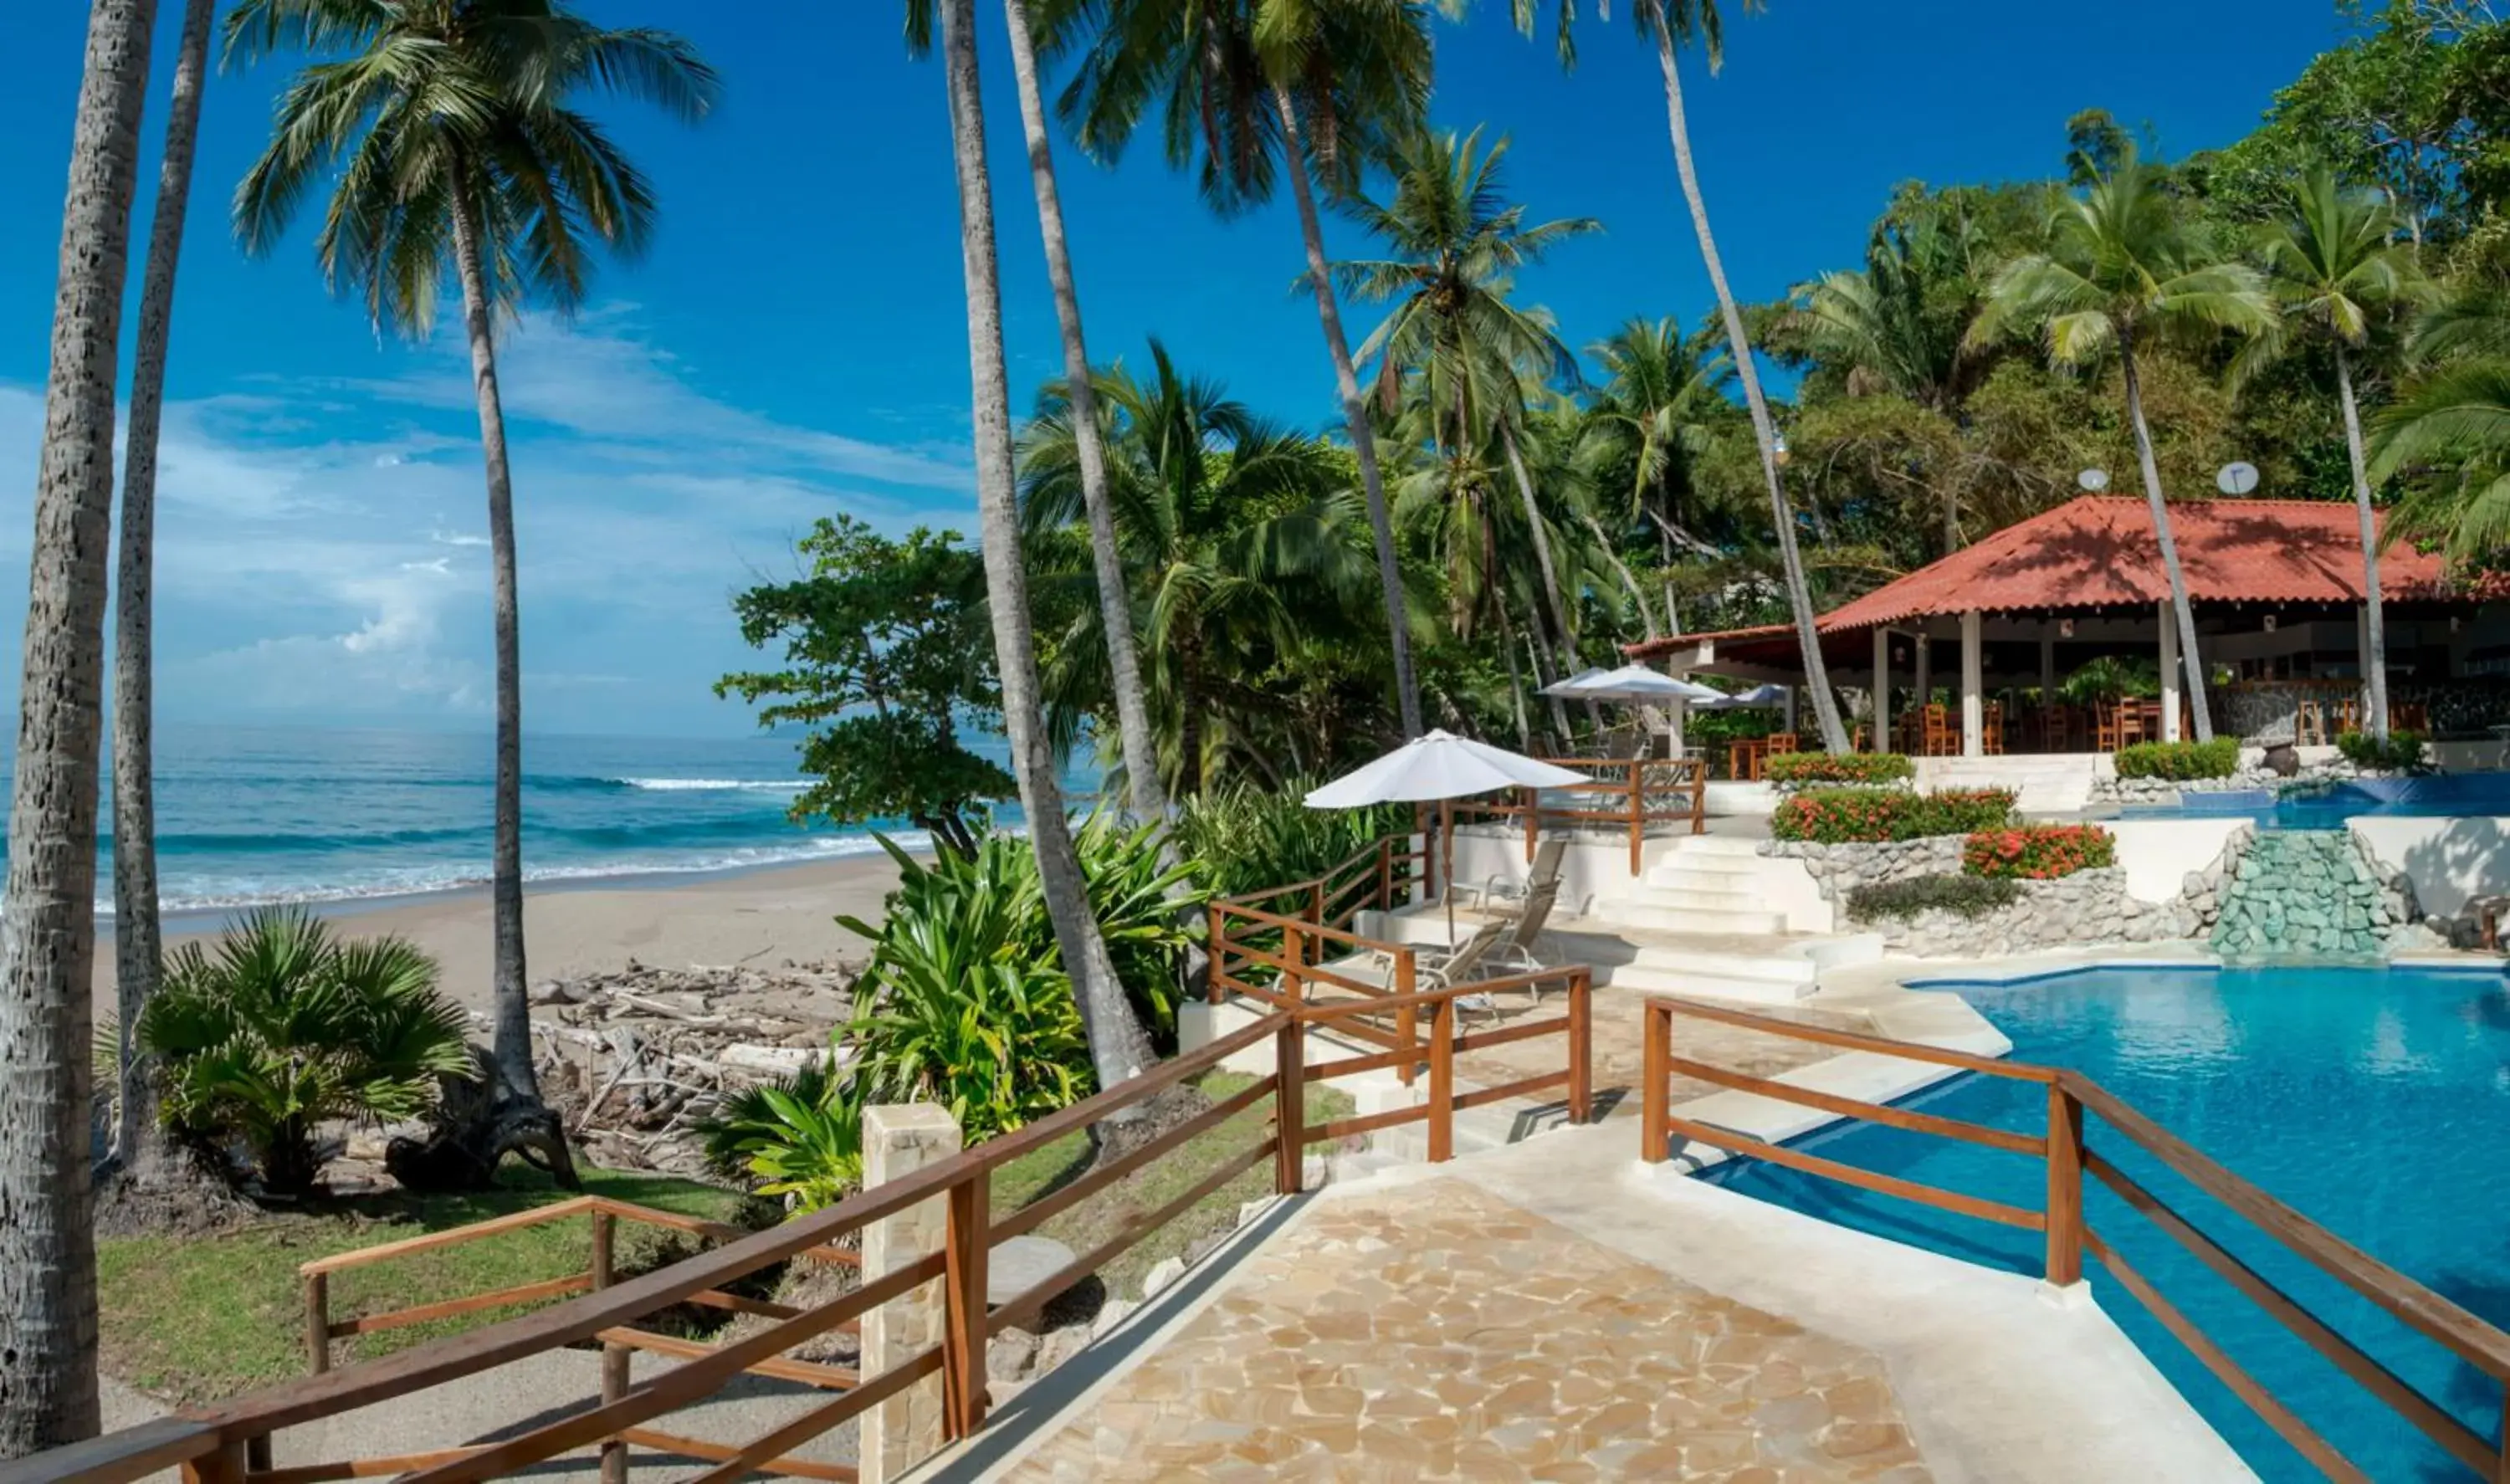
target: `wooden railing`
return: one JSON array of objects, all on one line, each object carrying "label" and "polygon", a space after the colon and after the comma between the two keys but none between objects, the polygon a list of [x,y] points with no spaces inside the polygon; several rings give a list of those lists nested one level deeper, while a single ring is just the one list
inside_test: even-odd
[{"label": "wooden railing", "polygon": [[[1645,1010],[1641,1137],[1645,1161],[1667,1160],[1671,1135],[1945,1211],[2044,1234],[2044,1277],[2061,1287],[2080,1280],[2086,1251],[2245,1404],[2331,1480],[2367,1482],[2371,1478],[2260,1382],[2090,1226],[2083,1207],[2086,1173],[2357,1383],[2377,1396],[2480,1479],[2510,1484],[2510,1335],[2343,1240],[2221,1165],[2078,1072],[1977,1057],[1946,1049],[1811,1026],[1691,1001],[1652,996]],[[2487,1439],[2331,1326],[2085,1143],[2087,1114],[2300,1257],[2485,1374],[2505,1398],[2504,1437]],[[1735,1072],[1675,1054],[1672,1024],[1681,1017],[2043,1085],[2048,1099],[2044,1130],[2032,1134],[1827,1093]],[[1671,1110],[1669,1078],[1678,1075],[1849,1119],[2039,1158],[2045,1164],[2045,1199],[2038,1210],[1989,1200],[1883,1174],[1679,1116]]]},{"label": "wooden railing", "polygon": [[[1505,796],[1507,802],[1461,801],[1453,807],[1457,819],[1498,818],[1521,821],[1528,862],[1533,859],[1541,831],[1548,824],[1566,823],[1619,826],[1627,841],[1630,873],[1635,876],[1643,870],[1643,844],[1650,824],[1688,824],[1691,834],[1705,833],[1706,764],[1698,758],[1635,758],[1625,759],[1543,758],[1539,761],[1588,774],[1590,780],[1550,790],[1515,789]],[[1562,807],[1541,802],[1544,792],[1591,796],[1592,807]]]},{"label": "wooden railing", "polygon": [[[1282,1010],[1302,1007],[1318,986],[1357,998],[1398,998],[1410,995],[1417,986],[1418,957],[1413,946],[1366,938],[1350,930],[1363,910],[1391,911],[1417,884],[1426,887],[1432,867],[1432,849],[1388,837],[1355,854],[1316,879],[1213,900],[1207,909],[1208,999],[1217,1006],[1234,992]],[[1350,1015],[1340,1028],[1353,1037],[1392,1049],[1417,1046],[1417,1006],[1405,1005],[1371,1016]],[[1378,975],[1374,978],[1326,968],[1328,959],[1369,958]],[[1400,1071],[1406,1085],[1413,1082],[1415,1061],[1406,1061]]]},{"label": "wooden railing", "polygon": [[[703,1480],[725,1484],[755,1471],[849,1481],[855,1467],[794,1457],[794,1451],[926,1377],[942,1377],[944,1435],[962,1439],[985,1421],[986,1344],[1247,1171],[1270,1162],[1276,1193],[1299,1194],[1309,1145],[1413,1123],[1426,1123],[1430,1161],[1452,1157],[1455,1114],[1492,1101],[1560,1088],[1572,1123],[1591,1116],[1590,975],[1576,967],[1399,996],[1303,1001],[1021,1129],[765,1232],[752,1233],[591,1197],[305,1265],[309,1377],[0,1466],[0,1484],[61,1480],[118,1484],[179,1466],[188,1484],[304,1484],[396,1473],[424,1484],[454,1484],[522,1471],[564,1453],[598,1445],[606,1480],[623,1478],[630,1444],[715,1464]],[[588,1342],[604,1346],[599,1404],[488,1443],[273,1468],[273,1434]],[[588,1273],[467,1298],[335,1322],[326,1294],[330,1274],[579,1215],[592,1222],[593,1255]],[[1105,1240],[1005,1304],[987,1307],[987,1257],[994,1244],[1023,1235],[1228,1123],[1271,1104],[1266,1130],[1157,1208],[1128,1214]],[[1276,1050],[1272,1074],[1008,1215],[991,1211],[992,1176],[1004,1166],[1269,1042]],[[945,1249],[861,1282],[852,1293],[811,1310],[742,1298],[731,1289],[741,1279],[794,1260],[859,1262],[840,1244],[873,1223],[934,1199],[946,1203]],[[945,1318],[939,1341],[869,1375],[781,1358],[802,1342],[857,1324],[866,1313],[938,1279]],[[745,1374],[795,1380],[837,1394],[746,1443],[725,1443],[657,1430],[649,1424],[707,1398]],[[1305,1113],[1306,1084],[1426,1062],[1426,1099],[1414,1107],[1309,1125]],[[328,1369],[333,1339],[552,1297],[550,1307],[372,1360]],[[1391,1009],[1428,1021],[1430,1037],[1379,1056],[1306,1066],[1307,1034]],[[1564,1039],[1564,1068],[1503,1086],[1459,1092],[1454,1060],[1461,1053],[1548,1035]],[[679,1227],[725,1244],[641,1275],[620,1279],[609,1265],[610,1237],[621,1220]],[[1565,1013],[1536,1022],[1457,1035],[1460,998],[1551,984],[1568,992]],[[711,1346],[636,1329],[638,1319],[685,1303],[730,1308],[774,1321],[742,1339]],[[626,1362],[632,1349],[658,1350],[682,1363],[635,1383]]]}]

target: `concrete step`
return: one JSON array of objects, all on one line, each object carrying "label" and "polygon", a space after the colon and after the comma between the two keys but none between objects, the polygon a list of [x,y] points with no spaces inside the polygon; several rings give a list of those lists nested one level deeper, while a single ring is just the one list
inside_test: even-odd
[{"label": "concrete step", "polygon": [[1727,953],[1683,951],[1650,946],[1631,964],[1614,967],[1605,982],[1617,989],[1682,994],[1764,1004],[1790,1004],[1812,995],[1818,970],[1813,961],[1777,948],[1777,956],[1754,956]]},{"label": "concrete step", "polygon": [[1678,910],[1759,912],[1766,910],[1766,897],[1755,879],[1711,878],[1709,885],[1661,886],[1646,882],[1616,901],[1617,905],[1657,911]]},{"label": "concrete step", "polygon": [[1782,934],[1786,930],[1785,914],[1755,907],[1744,909],[1690,905],[1663,905],[1651,901],[1623,899],[1596,902],[1590,910],[1591,916],[1616,927],[1680,934]]},{"label": "concrete step", "polygon": [[1749,836],[1709,834],[1683,836],[1675,840],[1663,858],[1667,861],[1681,860],[1687,857],[1727,856],[1758,857],[1761,840]]},{"label": "concrete step", "polygon": [[1763,876],[1757,864],[1723,857],[1693,861],[1672,861],[1652,866],[1642,881],[1643,888],[1672,891],[1758,891]]}]

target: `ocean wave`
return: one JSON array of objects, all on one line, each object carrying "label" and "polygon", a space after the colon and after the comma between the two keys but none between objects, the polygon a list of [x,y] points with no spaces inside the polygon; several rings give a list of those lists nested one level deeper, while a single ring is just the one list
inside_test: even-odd
[{"label": "ocean wave", "polygon": [[604,780],[633,789],[651,791],[750,791],[798,793],[809,785],[799,780],[767,780],[672,778],[623,778]]}]

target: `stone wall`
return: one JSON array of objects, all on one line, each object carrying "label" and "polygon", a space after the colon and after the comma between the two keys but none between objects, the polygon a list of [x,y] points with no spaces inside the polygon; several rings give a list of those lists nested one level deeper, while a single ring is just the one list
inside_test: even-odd
[{"label": "stone wall", "polygon": [[2339,755],[2325,762],[2306,765],[2289,779],[2262,766],[2243,766],[2227,777],[2188,780],[2104,777],[2096,779],[2088,797],[2091,803],[2148,804],[2168,805],[2178,803],[2185,793],[2263,792],[2272,797],[2288,784],[2341,781],[2383,774],[2367,774]]},{"label": "stone wall", "polygon": [[2227,960],[2254,962],[2296,958],[2373,961],[2392,951],[2428,946],[2435,936],[2415,926],[2417,915],[2411,877],[2389,871],[2367,843],[2347,829],[2324,831],[2275,831],[2255,835],[2221,893],[2218,919],[2210,935],[2214,948]]},{"label": "stone wall", "polygon": [[2087,870],[2054,880],[2018,882],[2022,895],[2011,904],[1970,917],[1937,908],[1907,917],[1859,924],[1882,934],[1886,952],[1922,957],[1992,957],[2073,944],[2152,942],[2195,938],[2204,932],[2200,915],[2187,899],[2158,905],[2138,900],[2127,892],[2125,870],[2113,867]]},{"label": "stone wall", "polygon": [[1763,856],[1803,860],[1824,898],[1844,912],[1848,895],[1858,888],[1932,875],[1959,874],[1965,835],[1950,835],[1896,842],[1856,842],[1834,844],[1799,841],[1767,841],[1758,848]]}]

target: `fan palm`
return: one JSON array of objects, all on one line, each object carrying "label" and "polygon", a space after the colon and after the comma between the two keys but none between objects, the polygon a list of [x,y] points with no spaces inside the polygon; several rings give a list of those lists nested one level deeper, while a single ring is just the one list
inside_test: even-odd
[{"label": "fan palm", "polygon": [[380,1123],[417,1118],[434,1102],[441,1078],[472,1076],[464,1013],[437,989],[437,964],[409,941],[392,936],[344,942],[302,907],[251,912],[209,952],[191,942],[170,957],[165,985],[143,1009],[136,1038],[164,1067],[163,1116],[170,1125],[194,1142],[239,1137],[248,1146],[266,1188],[297,1194],[311,1187],[321,1169],[314,1137],[322,1123],[342,1120]]},{"label": "fan palm", "polygon": [[1160,112],[1163,150],[1172,166],[1195,169],[1205,201],[1226,215],[1269,202],[1278,177],[1287,176],[1300,224],[1308,270],[1372,528],[1404,735],[1418,736],[1423,725],[1410,641],[1409,613],[1380,459],[1329,272],[1316,198],[1318,182],[1339,199],[1350,195],[1362,164],[1416,127],[1425,114],[1432,68],[1425,0],[1320,3],[1314,0],[1077,0],[1067,5],[1075,24],[1087,22],[1075,77],[1058,102],[1084,148],[1105,162],[1115,159],[1155,108]]},{"label": "fan palm", "polygon": [[2048,250],[2017,258],[1998,273],[1970,336],[1980,346],[2018,329],[2038,334],[2053,364],[2079,367],[2116,353],[2140,467],[2162,558],[2187,678],[2187,702],[2199,742],[2213,739],[2202,656],[2142,400],[2136,357],[2140,343],[2172,335],[2267,332],[2274,323],[2274,308],[2256,270],[2210,252],[2208,244],[2185,222],[2158,168],[2140,159],[2129,145],[2111,167],[2077,193],[2059,197],[2053,209]]},{"label": "fan palm", "polygon": [[523,938],[519,647],[512,479],[499,383],[494,318],[535,302],[569,311],[586,298],[596,245],[632,257],[650,238],[658,208],[652,186],[595,119],[575,104],[588,92],[637,98],[692,123],[711,110],[717,76],[680,37],[648,28],[602,29],[554,0],[240,0],[226,21],[229,57],[256,57],[287,47],[333,58],[308,64],[278,100],[272,140],[237,190],[234,224],[247,252],[270,251],[327,171],[336,176],[314,246],[332,291],[360,295],[375,323],[423,338],[432,331],[439,287],[448,277],[458,285],[485,461],[493,593],[496,688],[495,821],[492,862],[494,1060],[507,1095],[536,1104]]},{"label": "fan palm", "polygon": [[[1113,1087],[1136,1076],[1153,1058],[1149,1039],[1127,999],[1090,907],[1044,722],[1028,580],[1021,546],[994,217],[971,0],[933,0],[949,106],[963,249],[980,538],[1002,694],[1005,732],[1044,897],[1100,1086]],[[926,0],[912,0],[907,13],[911,45]]]},{"label": "fan palm", "polygon": [[[1303,611],[1343,605],[1366,574],[1353,547],[1359,518],[1329,446],[1255,416],[1213,381],[1182,375],[1164,346],[1153,340],[1147,380],[1119,365],[1094,377],[1111,507],[1141,643],[1155,659],[1153,683],[1178,795],[1202,792],[1211,749],[1207,725],[1220,711],[1218,686],[1226,674],[1258,672],[1294,640]],[[1032,542],[1069,529],[1082,513],[1086,494],[1079,406],[1057,382],[1021,440],[1022,505]],[[1087,679],[1067,662],[1048,674],[1048,708],[1057,736],[1076,732]],[[1084,609],[1061,656],[1094,656],[1101,614]]]},{"label": "fan palm", "polygon": [[[1761,385],[1739,305],[1727,279],[1695,171],[1679,66],[1679,50],[1695,42],[1705,52],[1712,71],[1722,64],[1722,18],[1716,0],[1633,0],[1630,10],[1642,35],[1654,49],[1665,95],[1669,133],[1676,168],[1706,271],[1719,303],[1732,360],[1755,431],[1786,590],[1818,728],[1827,750],[1843,753],[1850,748],[1820,650],[1815,612],[1796,534],[1796,519],[1786,494],[1779,462],[1777,433]],[[1563,65],[1574,64],[1576,0],[1557,0],[1557,43]],[[1540,18],[1540,0],[1510,0],[1518,27],[1530,34]],[[1746,11],[1761,9],[1761,0],[1741,0]],[[1598,13],[1609,14],[1608,0],[1599,0]]]},{"label": "fan palm", "polygon": [[[2427,286],[2410,247],[2401,241],[2398,218],[2383,195],[2343,190],[2331,171],[2321,169],[2295,189],[2289,216],[2264,228],[2259,237],[2267,288],[2284,316],[2284,330],[2297,329],[2330,344],[2334,359],[2362,543],[2367,638],[2368,731],[2384,741],[2388,728],[2385,635],[2377,559],[2378,542],[2353,371],[2353,352],[2364,344],[2378,317],[2427,296]],[[2263,355],[2279,349],[2285,334],[2263,335],[2251,344]]]},{"label": "fan palm", "polygon": [[1547,613],[1565,669],[1578,668],[1572,621],[1517,434],[1525,416],[1517,373],[1522,366],[1572,383],[1578,379],[1575,359],[1541,309],[1521,309],[1508,300],[1514,273],[1539,263],[1560,242],[1602,230],[1599,222],[1579,217],[1528,225],[1524,208],[1505,200],[1503,171],[1508,144],[1504,137],[1483,152],[1479,129],[1466,135],[1422,130],[1404,138],[1391,159],[1395,189],[1385,206],[1355,194],[1346,209],[1392,256],[1336,263],[1336,283],[1350,298],[1395,306],[1360,348],[1361,359],[1376,361],[1380,405],[1394,408],[1407,374],[1423,379],[1433,446],[1459,448],[1483,422],[1495,428],[1527,518]]},{"label": "fan palm", "polygon": [[95,951],[96,745],[104,692],[105,529],[113,520],[114,346],[121,336],[123,284],[130,271],[131,199],[138,184],[140,104],[147,95],[152,0],[96,0],[88,10],[87,52],[70,140],[69,195],[61,209],[60,277],[54,291],[52,358],[44,386],[44,446],[36,472],[32,578],[19,668],[17,766],[9,805],[9,875],[0,896],[0,1460],[94,1437],[98,1421],[95,1365],[95,1240],[88,1174],[93,987],[87,973]]}]

